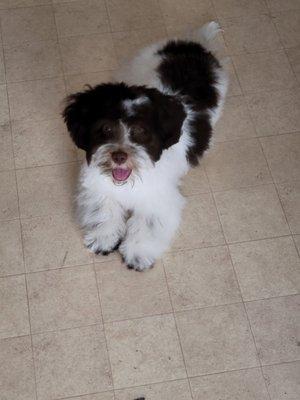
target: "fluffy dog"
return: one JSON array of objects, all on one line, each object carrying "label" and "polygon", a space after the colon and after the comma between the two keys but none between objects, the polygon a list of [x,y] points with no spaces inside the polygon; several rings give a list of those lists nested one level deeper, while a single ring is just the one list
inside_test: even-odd
[{"label": "fluffy dog", "polygon": [[193,40],[166,40],[142,50],[116,74],[117,83],[106,83],[69,96],[63,116],[71,136],[76,145],[86,151],[86,160],[81,169],[77,199],[77,216],[85,234],[85,245],[95,253],[107,254],[118,248],[127,267],[140,271],[151,267],[168,247],[179,225],[184,200],[178,188],[181,179],[191,166],[196,166],[200,158],[209,146],[213,127],[220,115],[227,88],[227,77],[220,63],[209,50],[211,41],[219,31],[219,26],[212,21],[194,33]]}]

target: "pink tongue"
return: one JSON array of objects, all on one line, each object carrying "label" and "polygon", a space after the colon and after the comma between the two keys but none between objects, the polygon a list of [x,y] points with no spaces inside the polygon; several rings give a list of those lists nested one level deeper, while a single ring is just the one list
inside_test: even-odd
[{"label": "pink tongue", "polygon": [[131,173],[131,169],[114,168],[112,171],[112,172],[114,179],[118,180],[119,181],[124,181],[129,177]]}]

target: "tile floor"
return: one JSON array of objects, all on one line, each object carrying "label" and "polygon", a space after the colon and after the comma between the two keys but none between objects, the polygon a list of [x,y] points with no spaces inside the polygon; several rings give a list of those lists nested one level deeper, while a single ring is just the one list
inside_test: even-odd
[{"label": "tile floor", "polygon": [[[293,400],[299,399],[300,353],[299,321],[300,285],[299,261],[300,241],[300,30],[300,1],[294,0],[1,0],[0,103],[0,400],[131,400],[142,395],[148,400]],[[231,83],[223,117],[216,128],[214,149],[203,159],[201,166],[190,173],[183,183],[183,191],[188,199],[183,222],[173,246],[155,268],[146,273],[130,272],[123,267],[117,254],[106,257],[92,257],[83,247],[80,234],[71,216],[72,192],[82,154],[73,148],[60,117],[61,101],[66,94],[81,88],[87,83],[94,84],[110,79],[111,73],[123,59],[145,44],[202,24],[216,18],[223,27],[219,53],[226,56]]]}]

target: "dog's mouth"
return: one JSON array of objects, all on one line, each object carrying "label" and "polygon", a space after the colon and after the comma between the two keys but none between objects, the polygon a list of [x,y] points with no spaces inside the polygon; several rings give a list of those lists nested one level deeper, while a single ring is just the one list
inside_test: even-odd
[{"label": "dog's mouth", "polygon": [[125,183],[131,174],[132,170],[133,169],[127,168],[125,168],[117,167],[112,169],[112,173],[114,180],[118,183]]}]

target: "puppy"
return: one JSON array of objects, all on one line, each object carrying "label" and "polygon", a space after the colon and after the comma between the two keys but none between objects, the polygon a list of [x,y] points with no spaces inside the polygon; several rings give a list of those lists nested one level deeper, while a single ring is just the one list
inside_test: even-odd
[{"label": "puppy", "polygon": [[142,50],[116,74],[117,83],[106,83],[69,96],[63,115],[66,125],[75,144],[86,152],[86,160],[81,169],[77,198],[77,216],[84,233],[85,245],[95,253],[108,254],[118,248],[127,267],[140,271],[151,267],[168,247],[179,225],[184,200],[178,188],[181,179],[192,166],[196,166],[200,158],[209,146],[213,127],[220,116],[227,88],[227,77],[221,65],[209,49],[210,43],[219,31],[219,27],[214,21],[195,32],[193,40],[166,40]]}]

